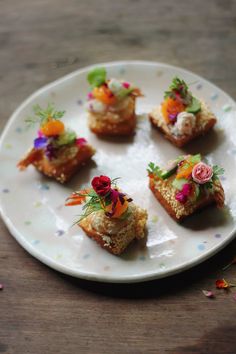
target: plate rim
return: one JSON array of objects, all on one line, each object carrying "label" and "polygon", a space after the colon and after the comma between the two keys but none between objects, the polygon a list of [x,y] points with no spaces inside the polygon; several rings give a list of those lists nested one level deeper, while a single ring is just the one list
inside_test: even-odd
[{"label": "plate rim", "polygon": [[[226,239],[212,248],[200,255],[176,267],[172,267],[167,270],[159,271],[157,274],[154,270],[141,275],[139,274],[125,276],[103,275],[98,275],[92,272],[86,272],[76,269],[76,270],[61,264],[46,255],[44,255],[23,238],[21,232],[16,228],[11,220],[5,212],[0,200],[0,211],[1,217],[8,229],[10,233],[19,244],[32,256],[51,268],[62,273],[81,279],[92,281],[110,283],[135,283],[149,281],[168,277],[189,269],[205,261],[220,251],[236,237],[236,228],[230,233]],[[0,150],[2,147],[2,143],[12,124],[22,109],[26,106],[36,97],[46,90],[58,85],[65,81],[91,69],[98,66],[116,66],[135,65],[158,66],[174,69],[193,75],[202,82],[209,84],[219,92],[226,96],[230,103],[235,107],[236,103],[230,95],[210,81],[191,71],[180,67],[156,61],[134,60],[124,60],[120,61],[103,62],[89,65],[85,67],[76,70],[42,86],[26,98],[16,109],[11,115],[3,129],[0,139]]]}]

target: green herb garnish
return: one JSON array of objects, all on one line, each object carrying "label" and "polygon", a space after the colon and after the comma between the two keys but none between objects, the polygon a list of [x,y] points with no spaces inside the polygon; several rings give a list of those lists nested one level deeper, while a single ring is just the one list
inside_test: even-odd
[{"label": "green herb garnish", "polygon": [[168,91],[165,92],[164,97],[165,99],[169,97],[175,100],[181,100],[182,103],[186,106],[187,106],[186,111],[190,113],[198,113],[201,109],[201,104],[199,100],[193,96],[184,80],[179,79],[178,77],[174,77]]},{"label": "green herb garnish", "polygon": [[57,120],[61,118],[62,118],[65,113],[65,111],[57,111],[52,103],[48,103],[48,104],[45,110],[39,105],[38,104],[33,106],[34,117],[29,117],[24,121],[30,126],[36,124],[34,123],[38,123],[41,125],[47,123],[48,119],[52,119]]},{"label": "green herb garnish", "polygon": [[179,79],[178,77],[174,77],[168,91],[165,92],[164,97],[165,99],[169,97],[173,99],[177,99],[178,97],[179,95],[185,105],[190,104],[192,97],[191,93],[188,91],[188,87],[184,80]]},{"label": "green herb garnish", "polygon": [[212,179],[214,180],[219,179],[219,176],[224,174],[224,172],[225,172],[223,168],[219,167],[218,165],[214,165],[213,168],[213,174]]},{"label": "green herb garnish", "polygon": [[156,165],[152,162],[150,162],[148,166],[148,167],[147,171],[149,175],[152,174],[155,176],[159,176],[157,177],[161,178],[161,175],[163,171],[162,171],[160,167]]}]

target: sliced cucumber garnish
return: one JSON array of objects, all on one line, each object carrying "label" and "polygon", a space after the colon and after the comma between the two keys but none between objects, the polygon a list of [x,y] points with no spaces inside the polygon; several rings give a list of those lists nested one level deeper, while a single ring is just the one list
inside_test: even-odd
[{"label": "sliced cucumber garnish", "polygon": [[199,100],[197,98],[193,97],[192,96],[192,101],[190,105],[187,106],[186,111],[189,113],[195,113],[195,114],[199,112],[201,109],[201,104]]},{"label": "sliced cucumber garnish", "polygon": [[170,177],[170,176],[174,174],[177,168],[177,164],[175,167],[167,171],[162,171],[161,176],[162,179],[166,179]]},{"label": "sliced cucumber garnish", "polygon": [[188,183],[188,180],[184,178],[179,178],[181,179],[174,179],[172,183],[172,186],[178,190],[180,190],[181,191],[183,187],[184,184]]}]

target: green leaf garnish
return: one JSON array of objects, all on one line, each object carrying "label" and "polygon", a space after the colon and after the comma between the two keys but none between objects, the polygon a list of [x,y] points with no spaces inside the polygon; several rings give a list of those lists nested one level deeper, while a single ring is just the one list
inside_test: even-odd
[{"label": "green leaf garnish", "polygon": [[175,100],[176,98],[177,100],[181,99],[182,103],[186,106],[187,106],[186,110],[187,112],[196,114],[197,113],[201,110],[201,104],[199,100],[195,97],[192,94],[189,90],[188,86],[185,82],[185,81],[180,79],[177,77],[173,78],[173,79],[168,91],[165,92],[164,97],[165,99],[169,97]]},{"label": "green leaf garnish", "polygon": [[192,162],[190,163],[196,164],[200,162],[201,162],[201,154],[195,154],[197,155],[193,155],[188,158],[187,161]]},{"label": "green leaf garnish", "polygon": [[160,168],[160,167],[156,165],[152,162],[150,162],[148,166],[147,172],[149,173],[147,174],[152,174],[159,177],[160,178],[162,178],[161,175],[163,172]]},{"label": "green leaf garnish", "polygon": [[223,175],[225,171],[223,171],[225,170],[217,165],[214,165],[213,168],[213,175],[212,179],[214,180],[218,179],[220,175]]},{"label": "green leaf garnish", "polygon": [[47,107],[44,109],[39,105],[37,104],[33,106],[34,117],[29,117],[24,121],[30,126],[36,123],[40,123],[40,125],[41,125],[45,124],[48,120],[49,118],[51,119],[52,118],[56,120],[62,118],[65,113],[65,111],[56,111],[54,106],[52,103],[48,103]]},{"label": "green leaf garnish", "polygon": [[87,76],[87,79],[89,83],[92,87],[92,88],[101,86],[101,85],[105,83],[106,79],[106,72],[105,68],[101,68],[103,67],[99,68],[96,68],[90,71]]},{"label": "green leaf garnish", "polygon": [[164,97],[165,99],[169,97],[173,99],[179,99],[179,95],[184,104],[188,105],[191,101],[192,99],[192,95],[188,90],[188,86],[185,82],[185,81],[178,78],[179,77],[174,77],[170,86],[169,85],[169,90],[164,93]]}]

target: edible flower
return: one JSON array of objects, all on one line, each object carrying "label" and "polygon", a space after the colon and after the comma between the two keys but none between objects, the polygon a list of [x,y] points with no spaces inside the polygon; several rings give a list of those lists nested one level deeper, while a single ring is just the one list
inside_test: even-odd
[{"label": "edible flower", "polygon": [[49,137],[57,136],[63,133],[65,129],[64,123],[58,120],[52,119],[50,118],[46,123],[41,126],[41,131],[44,136]]},{"label": "edible flower", "polygon": [[90,190],[89,189],[85,189],[78,192],[74,192],[65,200],[68,201],[65,205],[68,206],[80,205],[86,201],[86,196]]},{"label": "edible flower", "polygon": [[94,98],[93,94],[94,93],[90,92],[87,94],[87,99],[90,100]]},{"label": "edible flower", "polygon": [[111,180],[108,176],[101,175],[94,177],[91,183],[93,188],[84,190],[77,192],[72,193],[66,201],[66,206],[77,205],[81,204],[86,202],[83,208],[84,212],[81,216],[78,222],[80,222],[83,218],[96,211],[103,210],[106,216],[112,218],[124,218],[129,215],[129,211],[128,206],[132,199],[125,194],[119,191],[119,190],[114,183],[116,179]]},{"label": "edible flower", "polygon": [[[184,80],[182,80],[177,77],[173,78],[173,79],[168,91],[166,91],[164,97],[164,101],[162,105],[162,114],[168,125],[169,123],[173,124],[176,122],[177,114],[183,111],[196,114],[201,110],[201,105],[200,101],[196,98],[192,96],[192,94],[189,90],[187,85]],[[177,113],[176,115],[176,111],[178,111]]]},{"label": "edible flower", "polygon": [[185,183],[182,188],[182,190],[176,193],[175,198],[178,201],[183,204],[186,203],[187,200],[189,195],[191,194],[192,190],[192,185],[188,183]]},{"label": "edible flower", "polygon": [[130,87],[130,83],[126,82],[123,82],[122,84],[124,88],[129,89]]},{"label": "edible flower", "polygon": [[185,107],[182,102],[181,102],[176,99],[170,97],[168,98],[163,101],[161,108],[163,116],[167,124],[174,124],[176,121],[177,117],[179,113],[184,111],[185,109]]},{"label": "edible flower", "polygon": [[214,294],[212,291],[204,290],[202,290],[202,292],[206,297],[210,298],[214,298],[215,295]]},{"label": "edible flower", "polygon": [[41,136],[43,137],[39,137],[35,139],[34,140],[34,148],[39,149],[45,148],[46,147],[48,142],[48,138],[46,137],[45,137]]},{"label": "edible flower", "polygon": [[120,192],[119,191],[116,187],[115,189],[111,189],[109,197],[111,203],[109,204],[104,208],[106,216],[116,218],[118,218],[127,210],[128,206],[128,202],[132,201],[132,200],[127,198],[125,194]]},{"label": "edible flower", "polygon": [[95,98],[96,99],[107,105],[111,105],[114,104],[116,100],[114,95],[108,87],[105,84],[99,87],[95,87],[93,90],[93,95]]},{"label": "edible flower", "polygon": [[81,147],[82,146],[83,146],[87,144],[87,140],[84,138],[77,138],[76,141],[76,145]]},{"label": "edible flower", "polygon": [[110,192],[111,188],[111,180],[109,177],[101,175],[102,176],[97,177],[94,177],[91,183],[93,188],[98,195],[103,197]]},{"label": "edible flower", "polygon": [[194,166],[192,170],[192,177],[195,182],[199,184],[203,184],[209,182],[211,179],[213,175],[213,171],[212,167],[208,165],[203,162],[200,162]]},{"label": "edible flower", "polygon": [[191,177],[193,168],[195,165],[201,161],[201,155],[199,154],[195,154],[197,155],[192,155],[184,157],[179,163],[179,167],[177,172],[176,179],[186,178],[187,179]]},{"label": "edible flower", "polygon": [[231,287],[235,287],[236,285],[228,282],[224,279],[219,279],[221,280],[217,280],[216,283],[216,288],[221,289],[229,289]]},{"label": "edible flower", "polygon": [[52,145],[54,144],[51,143],[47,144],[47,145],[45,149],[45,154],[48,159],[51,160],[56,157],[56,148]]}]

